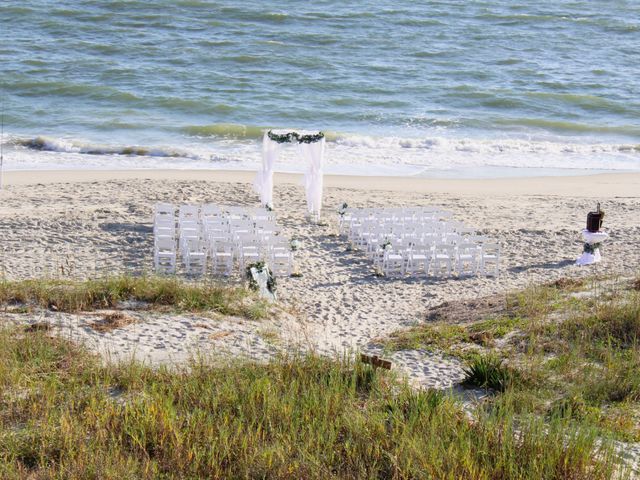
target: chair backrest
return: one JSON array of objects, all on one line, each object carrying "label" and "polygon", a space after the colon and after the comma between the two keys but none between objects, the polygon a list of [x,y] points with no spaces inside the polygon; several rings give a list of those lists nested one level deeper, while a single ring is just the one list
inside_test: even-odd
[{"label": "chair backrest", "polygon": [[472,242],[464,242],[459,244],[458,243],[457,249],[458,247],[458,253],[460,254],[469,255],[473,255],[475,256],[477,254],[478,248],[477,244]]},{"label": "chair backrest", "polygon": [[175,230],[175,219],[172,217],[156,216],[154,220],[154,230],[158,228],[170,228],[174,230]]},{"label": "chair backrest", "polygon": [[171,251],[171,252],[175,251],[176,246],[174,238],[168,237],[157,237],[155,245],[157,250],[160,251]]},{"label": "chair backrest", "polygon": [[200,230],[197,225],[190,225],[186,227],[182,227],[180,230],[180,237],[199,237],[200,235]]},{"label": "chair backrest", "polygon": [[241,247],[252,246],[258,246],[262,243],[260,236],[250,232],[242,234],[236,236],[237,241]]},{"label": "chair backrest", "polygon": [[438,242],[434,246],[434,251],[436,255],[439,254],[444,254],[451,255],[455,252],[455,248],[452,244]]},{"label": "chair backrest", "polygon": [[216,252],[230,253],[234,252],[235,248],[235,244],[233,242],[229,241],[216,241],[214,245],[213,251]]},{"label": "chair backrest", "polygon": [[198,205],[181,205],[179,209],[179,220],[181,224],[183,220],[190,220],[199,221],[199,211],[200,209]]},{"label": "chair backrest", "polygon": [[157,203],[154,207],[154,215],[158,215],[175,216],[175,213],[176,209],[175,205],[168,203]]},{"label": "chair backrest", "polygon": [[500,245],[497,243],[486,243],[482,245],[482,252],[483,256],[488,255],[495,256],[499,256],[500,252]]},{"label": "chair backrest", "polygon": [[461,242],[462,237],[460,237],[460,235],[456,233],[446,233],[443,238],[443,242],[451,245],[455,245]]},{"label": "chair backrest", "polygon": [[465,226],[459,226],[457,230],[457,231],[460,235],[467,236],[475,235],[476,231],[474,228]]},{"label": "chair backrest", "polygon": [[161,237],[171,237],[171,238],[175,237],[175,228],[158,226],[154,228],[154,234],[156,238]]},{"label": "chair backrest", "polygon": [[207,203],[202,206],[201,213],[202,218],[212,218],[210,217],[217,218],[222,217],[222,212],[219,206],[211,203]]},{"label": "chair backrest", "polygon": [[467,237],[469,241],[473,242],[477,244],[481,245],[487,242],[488,238],[484,236],[480,235],[471,235]]},{"label": "chair backrest", "polygon": [[188,252],[203,252],[207,250],[207,244],[200,239],[192,237],[188,237],[183,240],[183,251]]}]

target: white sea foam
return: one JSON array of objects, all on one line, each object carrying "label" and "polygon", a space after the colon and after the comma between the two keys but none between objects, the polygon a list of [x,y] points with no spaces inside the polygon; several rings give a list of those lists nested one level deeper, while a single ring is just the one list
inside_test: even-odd
[{"label": "white sea foam", "polygon": [[150,147],[146,146],[130,145],[123,146],[119,145],[108,145],[98,144],[77,140],[54,138],[43,136],[39,136],[35,138],[27,138],[11,137],[8,143],[27,148],[31,150],[65,153],[73,153],[89,155],[123,155],[132,156],[189,158],[197,160],[201,158],[200,154],[183,149],[161,146],[154,146]]},{"label": "white sea foam", "polygon": [[[496,168],[574,169],[615,170],[640,170],[640,146],[633,144],[591,142],[584,139],[542,138],[461,138],[449,136],[407,137],[338,134],[331,136],[326,148],[326,172],[339,174],[400,175],[428,174],[432,171]],[[63,169],[74,168],[93,169],[158,168],[199,169],[255,169],[260,162],[260,142],[255,140],[217,139],[176,139],[177,145],[104,145],[78,140],[43,137],[29,138],[10,136],[5,165],[6,169]],[[277,170],[302,172],[305,167],[298,157],[298,150],[292,146],[283,148]]]}]

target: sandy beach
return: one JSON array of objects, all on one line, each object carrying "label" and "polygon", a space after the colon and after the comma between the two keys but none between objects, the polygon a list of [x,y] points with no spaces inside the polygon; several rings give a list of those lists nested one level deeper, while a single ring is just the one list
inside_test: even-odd
[{"label": "sandy beach", "polygon": [[[640,235],[640,174],[629,174],[478,180],[440,180],[417,178],[326,176],[322,225],[310,225],[305,219],[304,192],[299,175],[277,174],[274,207],[286,235],[303,243],[295,262],[302,277],[279,280],[279,313],[271,319],[253,322],[235,318],[207,318],[136,312],[137,323],[104,334],[86,327],[92,316],[47,312],[32,321],[46,319],[70,336],[113,359],[137,358],[154,364],[184,361],[194,355],[240,355],[262,360],[293,346],[328,353],[356,350],[380,352],[376,339],[425,320],[430,309],[443,303],[494,295],[560,278],[590,275],[623,276],[638,274]],[[258,198],[251,188],[254,172],[210,171],[50,171],[5,173],[5,188],[0,194],[0,275],[11,280],[45,276],[81,278],[126,272],[138,274],[152,272],[152,206],[159,201],[257,206]],[[501,273],[498,279],[480,277],[440,279],[377,277],[363,252],[348,251],[346,239],[337,236],[337,209],[344,201],[353,207],[431,205],[451,211],[456,218],[499,241],[502,247]],[[424,351],[404,351],[390,356],[398,371],[417,385],[444,388],[459,382],[463,371],[457,361]],[[581,232],[587,212],[594,209],[598,200],[606,213],[605,224],[610,236],[603,249],[603,262],[588,268],[573,265],[582,250]]]}]

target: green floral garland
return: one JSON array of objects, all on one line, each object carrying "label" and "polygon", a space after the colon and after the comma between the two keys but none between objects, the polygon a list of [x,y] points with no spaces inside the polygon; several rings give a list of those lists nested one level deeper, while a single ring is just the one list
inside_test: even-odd
[{"label": "green floral garland", "polygon": [[596,253],[594,252],[599,249],[601,245],[601,243],[596,243],[592,244],[588,243],[585,243],[584,245],[583,252],[585,253],[592,254]]},{"label": "green floral garland", "polygon": [[314,143],[319,141],[324,137],[324,133],[320,132],[317,134],[313,134],[301,135],[296,132],[289,132],[285,134],[277,134],[270,130],[268,132],[268,137],[273,141],[277,143],[291,143],[295,142],[302,143]]},{"label": "green floral garland", "polygon": [[276,292],[277,284],[276,280],[271,271],[264,261],[259,261],[247,265],[246,270],[246,277],[249,282],[249,288],[256,291],[259,289],[259,285],[257,283],[253,278],[251,271],[252,268],[255,268],[256,272],[260,273],[267,272],[267,279],[266,288],[270,293],[275,294]]}]

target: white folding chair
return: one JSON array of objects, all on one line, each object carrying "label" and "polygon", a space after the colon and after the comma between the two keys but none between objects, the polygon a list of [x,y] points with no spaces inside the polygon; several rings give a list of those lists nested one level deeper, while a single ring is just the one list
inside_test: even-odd
[{"label": "white folding chair", "polygon": [[218,219],[222,217],[222,212],[219,206],[211,203],[207,203],[202,206],[200,213],[202,220],[209,219]]},{"label": "white folding chair", "polygon": [[199,222],[200,218],[199,214],[200,208],[198,205],[181,205],[179,209],[179,215],[178,220],[180,225],[187,221]]},{"label": "white folding chair", "polygon": [[186,273],[189,275],[199,274],[200,275],[204,275],[207,267],[207,249],[205,244],[199,240],[194,242],[188,242],[185,250],[183,253],[183,259]]},{"label": "white folding chair", "polygon": [[154,250],[154,266],[156,273],[163,274],[174,274],[176,271],[176,250],[175,239],[167,237],[163,237],[156,240]]},{"label": "white folding chair", "polygon": [[486,243],[482,245],[482,250],[480,260],[480,270],[483,275],[492,275],[497,278],[499,275],[500,251],[500,245],[497,243]]},{"label": "white folding chair", "polygon": [[271,251],[269,258],[269,265],[274,276],[291,276],[293,269],[293,252],[279,248]]},{"label": "white folding chair", "polygon": [[404,275],[405,271],[405,257],[401,251],[395,250],[392,248],[385,248],[382,263],[382,270],[385,276],[400,275]]},{"label": "white folding chair", "polygon": [[422,271],[426,277],[429,275],[430,266],[432,258],[432,252],[430,244],[422,244],[413,247],[407,251],[407,263],[406,270],[409,275],[414,275]]},{"label": "white folding chair", "polygon": [[477,273],[478,265],[478,249],[477,244],[470,242],[466,242],[458,245],[457,250],[457,267],[458,275],[474,275]]},{"label": "white folding chair", "polygon": [[221,241],[215,243],[214,249],[211,253],[211,262],[213,275],[220,275],[229,276],[233,273],[234,253],[234,246],[233,242],[227,241]]},{"label": "white folding chair", "polygon": [[444,272],[446,276],[451,276],[453,260],[455,255],[455,247],[452,245],[444,243],[436,243],[434,247],[434,253],[432,262],[433,268],[433,274],[440,277]]},{"label": "white folding chair", "polygon": [[251,263],[258,262],[262,257],[261,253],[260,238],[253,234],[246,234],[238,237],[237,248],[239,265],[242,273],[244,272],[247,265]]},{"label": "white folding chair", "polygon": [[176,206],[170,203],[157,203],[154,207],[154,216],[164,216],[173,218],[175,216]]}]

